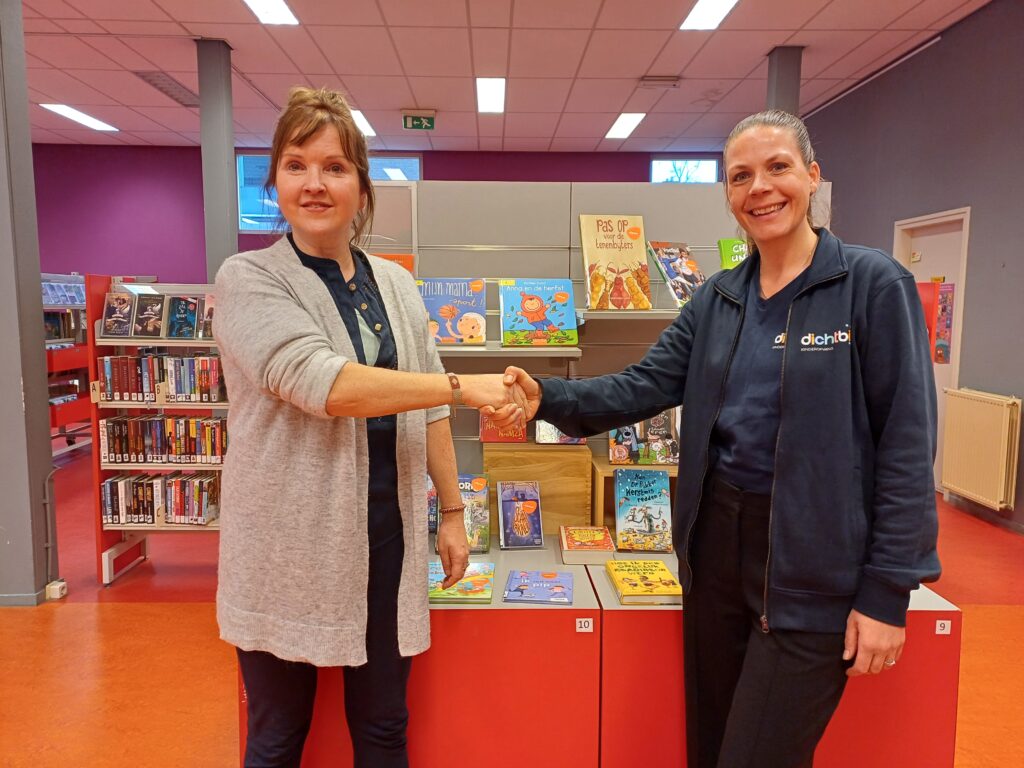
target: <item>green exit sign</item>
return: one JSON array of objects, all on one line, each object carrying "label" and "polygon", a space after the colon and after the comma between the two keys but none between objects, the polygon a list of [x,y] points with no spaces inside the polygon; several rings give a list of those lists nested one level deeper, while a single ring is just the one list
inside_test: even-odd
[{"label": "green exit sign", "polygon": [[433,130],[435,126],[435,116],[403,115],[403,127],[408,130]]}]

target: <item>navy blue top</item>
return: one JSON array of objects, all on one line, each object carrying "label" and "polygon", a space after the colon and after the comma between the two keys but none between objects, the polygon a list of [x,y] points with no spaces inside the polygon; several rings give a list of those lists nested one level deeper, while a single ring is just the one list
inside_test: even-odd
[{"label": "navy blue top", "polygon": [[746,491],[769,495],[774,473],[776,441],[780,420],[780,389],[787,317],[791,301],[805,284],[806,270],[768,299],[760,298],[759,263],[750,280],[746,298],[743,323],[725,385],[724,401],[711,438],[711,461],[715,472],[724,480]]},{"label": "navy blue top", "polygon": [[[397,352],[392,331],[382,298],[367,257],[358,248],[352,248],[355,272],[351,280],[345,281],[337,261],[305,254],[297,245],[289,232],[288,239],[301,262],[321,278],[334,300],[356,352],[359,364],[367,364],[360,324],[360,316],[379,341],[379,349],[370,364],[376,367],[397,369]],[[396,445],[397,417],[393,415],[366,418],[369,462],[368,505],[368,535],[370,547],[374,548],[386,543],[402,531],[402,522],[398,503]]]}]

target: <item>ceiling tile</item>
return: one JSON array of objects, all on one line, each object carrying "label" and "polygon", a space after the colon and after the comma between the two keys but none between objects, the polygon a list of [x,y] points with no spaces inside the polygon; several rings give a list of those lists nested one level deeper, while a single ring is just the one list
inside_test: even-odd
[{"label": "ceiling tile", "polygon": [[164,128],[173,131],[187,131],[200,132],[200,120],[198,111],[180,106],[170,107],[151,107],[145,107],[145,114]]},{"label": "ceiling tile", "polygon": [[673,33],[658,31],[623,30],[618,31],[598,30],[591,35],[579,72],[579,77],[629,77],[638,78],[648,73],[651,65]]},{"label": "ceiling tile", "polygon": [[415,106],[415,100],[406,78],[395,76],[377,77],[353,75],[347,76],[344,80],[347,92],[358,105],[360,109],[396,110]]},{"label": "ceiling tile", "polygon": [[559,121],[559,115],[552,113],[510,113],[505,116],[505,137],[550,137]]},{"label": "ceiling tile", "polygon": [[550,146],[550,151],[573,152],[590,152],[595,150],[599,140],[595,138],[564,138],[556,137],[552,139]]},{"label": "ceiling tile", "polygon": [[[133,0],[129,3],[122,0],[67,0],[67,4],[72,6],[88,18],[100,20],[108,19],[138,21],[163,21],[169,18],[165,12],[150,0]],[[40,3],[36,1],[35,6],[39,8]]]},{"label": "ceiling tile", "polygon": [[37,15],[47,18],[54,19],[77,18],[84,18],[83,14],[62,0],[32,0],[31,5]]},{"label": "ceiling tile", "polygon": [[735,79],[683,79],[678,88],[667,91],[654,108],[654,112],[696,112],[708,110],[712,107],[742,81]]},{"label": "ceiling tile", "polygon": [[471,29],[473,71],[474,77],[507,77],[508,71],[509,44],[510,34],[508,29]]},{"label": "ceiling tile", "polygon": [[815,14],[829,4],[830,0],[786,0],[782,2],[740,2],[725,18],[719,28],[725,30],[801,29]]},{"label": "ceiling tile", "polygon": [[431,27],[463,27],[468,25],[465,0],[431,0],[427,2],[420,0],[377,0],[388,25],[393,27],[404,26]]},{"label": "ceiling tile", "polygon": [[76,130],[71,128],[70,130],[56,130],[55,133],[68,139],[73,143],[110,145],[119,146],[123,146],[128,143],[122,139],[118,133],[104,132],[96,131],[89,129]]},{"label": "ceiling tile", "polygon": [[794,34],[785,44],[795,46],[803,46],[801,69],[801,77],[806,78],[817,77],[821,72],[871,37],[871,33],[866,31],[837,31],[803,30]]},{"label": "ceiling tile", "polygon": [[201,144],[201,139],[200,132],[179,131],[179,133],[196,144]]},{"label": "ceiling tile", "polygon": [[473,27],[509,27],[511,20],[511,0],[468,0],[470,23]]},{"label": "ceiling tile", "polygon": [[480,151],[501,151],[502,147],[502,138],[499,136],[481,136],[478,141]]},{"label": "ceiling tile", "polygon": [[884,57],[887,63],[890,59],[886,55],[892,50],[910,38],[914,33],[902,29],[902,31],[884,31],[875,33],[872,37],[831,66],[821,72],[819,77],[830,78],[844,78],[851,77],[859,70],[869,67],[873,70],[881,66],[880,60]]},{"label": "ceiling tile", "polygon": [[506,85],[506,111],[511,112],[561,112],[564,106],[573,82],[570,78],[510,78]]},{"label": "ceiling tile", "polygon": [[843,82],[843,79],[827,79],[821,78],[804,81],[801,85],[799,99],[801,108],[807,103],[817,98],[826,92],[830,91]]},{"label": "ceiling tile", "polygon": [[410,77],[408,80],[415,98],[415,105],[409,103],[404,106],[415,106],[422,109],[431,109],[475,112],[477,108],[475,90],[475,81],[467,77]]},{"label": "ceiling tile", "polygon": [[163,71],[196,71],[198,67],[197,58],[197,50],[195,41],[188,37],[156,38],[125,37],[121,38],[125,45]]},{"label": "ceiling tile", "polygon": [[34,144],[70,143],[70,140],[63,137],[56,133],[40,128],[33,126],[31,128],[31,142]]},{"label": "ceiling tile", "polygon": [[199,93],[198,72],[194,69],[190,71],[186,70],[172,71],[168,71],[168,74],[187,88],[197,94]]},{"label": "ceiling tile", "polygon": [[189,37],[188,31],[181,25],[176,22],[169,21],[165,22],[153,21],[127,21],[101,20],[100,25],[109,32],[118,35],[135,35],[159,37]]},{"label": "ceiling tile", "polygon": [[312,88],[327,88],[331,90],[339,91],[345,94],[350,94],[345,82],[335,74],[330,73],[328,74],[307,74],[306,78]]},{"label": "ceiling tile", "polygon": [[747,79],[742,81],[732,90],[727,93],[715,106],[716,111],[755,113],[766,108],[767,100],[767,79]]},{"label": "ceiling tile", "polygon": [[386,135],[381,137],[389,150],[428,151],[431,149],[430,140],[424,136]]},{"label": "ceiling tile", "polygon": [[676,0],[645,0],[640,8],[635,0],[605,0],[595,27],[606,29],[678,29],[688,12],[687,3]]},{"label": "ceiling tile", "polygon": [[456,112],[446,111],[438,113],[434,131],[428,132],[430,136],[449,137],[477,137],[477,112]]},{"label": "ceiling tile", "polygon": [[[402,116],[400,110],[363,110],[364,115],[371,124],[378,135],[387,136],[403,135],[405,133],[402,127]],[[426,132],[415,131],[417,132],[410,132],[411,136]]]},{"label": "ceiling tile", "polygon": [[80,19],[64,19],[59,22],[59,25],[72,34],[95,35],[103,35],[107,34],[106,30],[97,23],[90,20]]},{"label": "ceiling tile", "polygon": [[679,75],[693,58],[712,37],[713,32],[707,31],[675,31],[650,67],[647,74],[656,75]]},{"label": "ceiling tile", "polygon": [[477,114],[478,135],[481,137],[499,137],[503,135],[505,116],[504,114],[481,114]]},{"label": "ceiling tile", "polygon": [[723,139],[705,138],[692,138],[685,137],[678,138],[668,144],[663,151],[670,152],[712,152],[720,150],[723,142]]},{"label": "ceiling tile", "polygon": [[664,95],[667,89],[659,88],[647,88],[638,86],[634,88],[633,92],[622,109],[623,112],[650,112]]},{"label": "ceiling tile", "polygon": [[614,140],[602,139],[598,144],[596,151],[601,152],[612,152],[620,150],[624,144],[624,140]]},{"label": "ceiling tile", "polygon": [[468,29],[464,28],[435,28],[391,27],[390,32],[405,72],[425,76],[472,76],[472,70]]},{"label": "ceiling tile", "polygon": [[597,111],[614,112],[621,112],[626,101],[632,94],[636,87],[636,80],[632,79],[579,79],[575,80],[565,107],[566,112],[593,112]]},{"label": "ceiling tile", "polygon": [[278,110],[267,108],[246,108],[235,106],[233,110],[233,117],[235,121],[240,123],[251,133],[273,133],[279,114]]},{"label": "ceiling tile", "polygon": [[653,113],[646,116],[633,132],[632,137],[641,138],[671,138],[679,136],[700,117],[701,113]]},{"label": "ceiling tile", "polygon": [[25,55],[26,67],[27,69],[36,68],[52,68],[51,65],[26,53]]},{"label": "ceiling tile", "polygon": [[453,137],[431,136],[430,141],[433,149],[439,151],[476,151],[478,148],[478,142],[475,136],[471,137]]},{"label": "ceiling tile", "polygon": [[938,21],[964,4],[964,0],[924,0],[908,11],[902,16],[891,23],[890,27],[896,29],[936,29]]},{"label": "ceiling tile", "polygon": [[933,30],[925,30],[925,31],[914,34],[891,50],[878,60],[853,73],[853,78],[858,80],[862,79],[887,66],[928,41],[935,39],[937,33]]},{"label": "ceiling tile", "polygon": [[[55,102],[67,104],[81,108],[86,105],[103,104],[119,104],[117,100],[84,84],[81,80],[72,77],[64,71],[53,69],[27,69],[27,75],[28,85],[34,90],[44,94]],[[134,79],[142,85],[142,82],[130,75]]]},{"label": "ceiling tile", "polygon": [[621,151],[652,152],[658,152],[663,150],[672,140],[668,138],[649,138],[637,137],[634,135],[622,142]]},{"label": "ceiling tile", "polygon": [[[111,36],[90,36],[82,39],[86,44],[99,51],[115,63],[128,70],[137,71],[149,70],[154,68],[154,63],[127,45],[119,39]],[[194,44],[192,44],[193,54],[193,66],[195,63]]]},{"label": "ceiling tile", "polygon": [[[281,108],[286,104],[291,88],[297,86],[310,86],[307,80],[303,75],[287,74],[248,74],[249,88],[256,88],[269,101]],[[268,103],[264,99],[264,104]]]},{"label": "ceiling tile", "polygon": [[139,112],[126,106],[114,106],[96,105],[90,109],[89,114],[96,118],[116,127],[122,131],[160,131],[165,127]]},{"label": "ceiling tile", "polygon": [[[215,23],[223,23],[227,24],[238,23],[258,23],[256,16],[243,2],[232,0],[168,0],[157,0],[163,7],[167,9],[176,20],[184,22]],[[288,0],[289,7],[297,14],[295,0]],[[309,23],[307,19],[299,17],[300,22]]]},{"label": "ceiling tile", "polygon": [[111,71],[87,70],[72,73],[80,80],[86,83],[96,90],[105,94],[123,104],[135,107],[160,106],[180,106],[173,100],[131,73],[123,70]]},{"label": "ceiling tile", "polygon": [[843,93],[855,85],[857,81],[851,80],[844,80],[823,91],[819,95],[808,99],[805,103],[802,98],[800,108],[802,113],[808,112],[827,102],[833,98]]},{"label": "ceiling tile", "polygon": [[967,3],[959,7],[949,14],[941,18],[935,22],[935,29],[943,30],[956,23],[985,5],[988,4],[989,0],[968,0]]},{"label": "ceiling tile", "polygon": [[504,151],[514,151],[543,152],[548,151],[551,139],[549,137],[535,138],[511,137],[506,136],[503,142],[503,147]]},{"label": "ceiling tile", "polygon": [[82,69],[116,69],[117,65],[103,54],[82,42],[79,38],[69,35],[30,35],[25,37],[26,52],[61,70]]},{"label": "ceiling tile", "polygon": [[347,26],[370,25],[381,25],[385,23],[375,2],[324,2],[324,0],[288,0],[289,7],[304,26],[315,25],[336,25]]},{"label": "ceiling tile", "polygon": [[33,9],[27,4],[24,2],[22,2],[22,15],[23,19],[32,18],[42,18],[41,14]]},{"label": "ceiling tile", "polygon": [[574,77],[578,69],[590,32],[575,30],[516,29],[512,31],[509,73],[510,77]]},{"label": "ceiling tile", "polygon": [[133,131],[130,135],[135,137],[147,144],[157,146],[193,146],[194,142],[181,135],[172,131]]},{"label": "ceiling tile", "polygon": [[610,113],[567,113],[563,115],[559,123],[555,136],[577,138],[604,137],[618,116],[618,113],[612,112]]},{"label": "ceiling tile", "polygon": [[883,30],[893,21],[918,4],[921,0],[859,0],[855,3],[845,0],[833,0],[823,11],[807,23],[806,29],[841,30]]},{"label": "ceiling tile", "polygon": [[232,101],[233,107],[237,107],[263,109],[270,108],[278,109],[284,102],[281,96],[270,105],[264,96],[236,72],[232,72]]},{"label": "ceiling tile", "polygon": [[37,34],[55,33],[59,34],[66,31],[63,27],[47,19],[41,18],[24,18],[22,23],[23,25],[23,31],[26,36],[31,36]]},{"label": "ceiling tile", "polygon": [[323,72],[330,71],[330,65],[325,57],[304,27],[286,26],[269,26],[265,29],[295,64],[300,72]]},{"label": "ceiling tile", "polygon": [[186,25],[192,33],[201,37],[226,39],[232,49],[231,56],[232,65],[246,72],[267,73],[277,74],[297,72],[296,66],[277,44],[262,24],[216,24],[190,23]]},{"label": "ceiling tile", "polygon": [[713,137],[721,139],[727,136],[739,121],[748,116],[746,112],[734,113],[711,112],[703,115],[689,127],[685,130],[685,136],[693,138],[704,138]]},{"label": "ceiling tile", "polygon": [[45,95],[31,88],[27,88],[27,92],[30,103],[38,104],[43,103],[51,103],[51,99]]},{"label": "ceiling tile", "polygon": [[710,41],[688,64],[683,73],[686,77],[722,78],[744,77],[767,57],[775,47],[781,45],[792,35],[792,31],[771,31],[757,32],[735,31],[719,31],[714,34]]},{"label": "ceiling tile", "polygon": [[516,0],[513,9],[512,27],[520,28],[561,29],[590,29],[595,21],[601,0],[530,0]]},{"label": "ceiling tile", "polygon": [[309,28],[310,33],[331,64],[333,70],[343,77],[351,74],[370,75],[399,75],[403,74],[396,52],[386,29],[382,27],[336,27],[316,26]]}]

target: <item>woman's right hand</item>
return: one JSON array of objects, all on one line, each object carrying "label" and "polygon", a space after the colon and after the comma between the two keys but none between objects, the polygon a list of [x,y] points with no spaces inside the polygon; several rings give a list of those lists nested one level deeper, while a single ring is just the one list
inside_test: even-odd
[{"label": "woman's right hand", "polygon": [[542,395],[542,391],[537,381],[522,369],[514,366],[509,366],[502,377],[504,385],[510,388],[515,407],[508,405],[495,409],[480,409],[487,415],[491,417],[497,427],[502,428],[510,426],[519,420],[521,411],[523,423],[527,422],[533,419],[538,411]]}]

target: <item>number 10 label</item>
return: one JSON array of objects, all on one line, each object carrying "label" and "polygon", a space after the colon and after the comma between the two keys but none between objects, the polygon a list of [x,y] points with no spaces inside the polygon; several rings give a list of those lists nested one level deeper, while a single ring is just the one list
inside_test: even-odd
[{"label": "number 10 label", "polygon": [[592,618],[576,618],[576,633],[593,633],[594,630]]}]

